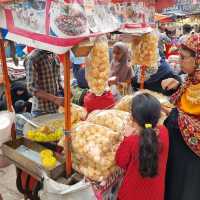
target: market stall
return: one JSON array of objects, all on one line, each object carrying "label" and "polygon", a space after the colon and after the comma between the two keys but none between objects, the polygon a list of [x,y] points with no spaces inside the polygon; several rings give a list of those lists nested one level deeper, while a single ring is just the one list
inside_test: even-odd
[{"label": "market stall", "polygon": [[172,18],[174,17],[165,15],[157,13],[155,15],[155,21],[156,21],[160,23],[170,23],[175,21],[176,20]]},{"label": "market stall", "polygon": [[[109,198],[113,186],[118,187],[122,178],[122,172],[113,167],[115,150],[121,136],[121,130],[127,121],[128,113],[121,113],[116,120],[120,121],[121,127],[108,127],[97,115],[95,122],[93,117],[88,117],[87,122],[83,122],[77,127],[71,133],[72,125],[74,118],[71,105],[70,80],[70,70],[69,49],[74,46],[85,40],[90,40],[90,45],[86,52],[88,55],[90,49],[90,57],[91,68],[87,69],[90,87],[96,95],[100,95],[105,91],[108,74],[109,61],[108,54],[108,41],[101,39],[100,35],[118,30],[123,33],[131,35],[142,35],[142,40],[138,41],[133,41],[136,49],[133,63],[142,65],[141,80],[141,88],[144,88],[144,72],[147,66],[153,66],[157,60],[156,53],[156,38],[154,34],[142,34],[151,32],[152,30],[149,24],[153,24],[154,21],[155,1],[134,1],[130,3],[116,1],[95,3],[94,1],[83,3],[70,3],[67,1],[48,1],[40,1],[36,4],[26,1],[22,1],[22,3],[0,4],[0,15],[2,19],[0,23],[0,27],[7,31],[5,38],[17,42],[33,47],[51,51],[57,54],[64,54],[64,59],[63,63],[64,67],[64,130],[65,140],[64,138],[65,157],[64,162],[60,156],[54,153],[54,155],[59,164],[49,169],[45,170],[50,177],[56,179],[65,172],[68,179],[72,174],[72,168],[89,178],[89,184],[84,182],[79,188],[84,188],[95,198],[91,190],[92,187],[97,199],[104,199]],[[45,175],[41,173],[38,163],[32,162],[19,153],[19,149],[22,145],[38,152],[45,150],[40,145],[28,139],[32,137],[16,140],[16,135],[13,126],[12,135],[12,142],[9,142],[4,145],[4,153],[15,162],[16,166],[40,180]],[[81,138],[82,133],[84,130],[89,132],[87,138],[83,138],[83,142],[88,140],[92,140],[90,132],[97,133],[94,137],[99,139],[99,143],[106,144],[96,151],[100,152],[99,157],[94,158],[92,153],[87,155],[91,165],[86,169],[85,163],[81,160],[85,156],[81,154],[79,147],[85,144],[80,144],[77,138]],[[12,112],[12,105],[10,93],[10,86],[3,42],[1,38],[1,53],[4,81],[6,88],[7,103],[9,111]],[[113,154],[105,156],[103,165],[101,169],[97,169],[93,166],[101,163],[101,156],[109,148],[110,138],[112,138],[113,144]],[[150,51],[148,48],[150,40],[153,43],[149,45],[154,48],[145,60],[144,52]],[[46,187],[46,193],[50,192],[48,179],[45,179]],[[100,137],[105,131],[107,134],[107,140],[103,141]],[[74,159],[71,150],[71,142],[77,157]],[[71,188],[65,189],[63,185],[58,185],[68,194]],[[115,114],[107,112],[107,118],[112,118]],[[102,77],[97,73],[101,66]],[[101,79],[101,83],[97,84],[95,78]],[[62,196],[62,192],[57,192],[57,197]],[[103,66],[99,54],[103,55]],[[43,199],[47,198],[45,192],[43,192]],[[143,50],[143,59],[139,56]],[[77,188],[71,189],[71,191],[78,190]],[[76,50],[80,49],[81,45],[76,48]],[[73,163],[71,159],[78,161]],[[79,193],[79,199],[81,199],[81,193]],[[99,77],[92,78],[97,74]],[[64,163],[67,163],[64,169]],[[54,190],[56,184],[54,181]],[[142,45],[144,49],[140,49]],[[29,161],[29,165],[25,164]],[[112,193],[115,195],[116,191]]]},{"label": "market stall", "polygon": [[179,27],[184,25],[185,24],[189,24],[194,27],[194,30],[198,32],[199,32],[200,15],[200,14],[199,12],[197,13],[192,13],[188,14],[185,18],[181,18],[176,20],[176,25],[179,26]]}]

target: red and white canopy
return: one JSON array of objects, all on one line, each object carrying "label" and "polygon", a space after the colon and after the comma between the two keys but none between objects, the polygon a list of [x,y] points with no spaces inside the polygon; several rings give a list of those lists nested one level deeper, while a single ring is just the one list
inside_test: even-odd
[{"label": "red and white canopy", "polygon": [[169,6],[173,4],[173,0],[124,0],[92,0],[88,1],[80,0],[36,0],[32,1],[24,0],[0,0],[0,28],[8,30],[6,38],[26,45],[55,52],[55,53],[60,54],[65,52],[71,47],[79,43],[89,37],[94,37],[98,35],[119,30],[128,33],[148,32],[154,21],[155,8],[160,8],[164,6]]}]

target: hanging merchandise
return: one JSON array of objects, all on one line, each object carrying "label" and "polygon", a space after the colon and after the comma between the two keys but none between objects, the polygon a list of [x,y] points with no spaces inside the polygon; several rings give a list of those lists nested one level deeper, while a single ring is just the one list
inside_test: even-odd
[{"label": "hanging merchandise", "polygon": [[154,21],[155,5],[155,1],[153,0],[148,1],[144,0],[145,1],[130,1],[132,2],[125,4],[126,3],[122,3],[122,5],[120,8],[121,15],[122,27],[120,30],[120,32],[125,33],[130,33],[136,35],[140,35],[146,33],[153,31],[152,30],[151,26],[154,26]]},{"label": "hanging merchandise", "polygon": [[5,39],[7,39],[33,47],[50,51],[59,54],[65,53],[71,47],[90,37],[95,37],[102,34],[119,30],[124,33],[139,34],[147,33],[151,31],[151,26],[155,27],[154,20],[155,6],[160,4],[160,1],[156,2],[153,0],[135,0],[131,1],[127,0],[120,1],[116,0],[101,1],[89,0],[34,0],[0,0],[0,27],[8,31]]},{"label": "hanging merchandise", "polygon": [[109,62],[109,51],[108,42],[106,36],[102,36],[98,37],[90,54],[88,59],[88,63],[86,69],[86,78],[88,82],[89,87],[91,92],[98,96],[101,96],[105,91],[107,86],[107,82],[109,77],[109,67],[110,69]]},{"label": "hanging merchandise", "polygon": [[132,49],[133,54],[132,61],[135,66],[136,65],[146,66],[148,67],[157,68],[158,66],[158,37],[155,32],[150,32],[152,33],[145,34],[138,38],[134,39],[133,38]]},{"label": "hanging merchandise", "polygon": [[153,69],[155,72],[158,68],[159,64],[159,60],[158,41],[158,37],[156,33],[152,31],[152,32],[145,34],[139,37],[133,38],[132,45],[132,52],[133,50],[132,59],[132,64],[135,65],[139,65],[141,73],[140,74],[140,89],[144,89],[145,76],[145,72],[147,68],[149,69]]}]

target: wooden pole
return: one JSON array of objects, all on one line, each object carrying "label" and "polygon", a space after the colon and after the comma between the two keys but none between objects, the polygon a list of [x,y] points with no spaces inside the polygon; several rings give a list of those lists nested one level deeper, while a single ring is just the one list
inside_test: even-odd
[{"label": "wooden pole", "polygon": [[145,75],[146,66],[142,65],[141,68],[141,72],[140,85],[140,89],[144,89]]},{"label": "wooden pole", "polygon": [[66,164],[66,174],[68,178],[72,173],[72,167],[71,150],[71,134],[70,136],[71,130],[71,101],[70,82],[70,68],[71,64],[70,61],[70,57],[69,50],[64,56],[64,104],[65,110],[64,108],[65,122],[65,146]]},{"label": "wooden pole", "polygon": [[0,54],[2,65],[3,79],[5,86],[5,91],[7,106],[8,110],[12,112],[12,104],[11,91],[10,82],[8,74],[8,70],[6,62],[6,58],[5,54],[4,43],[2,39],[0,39]]},{"label": "wooden pole", "polygon": [[[8,69],[6,61],[6,57],[5,52],[4,43],[3,39],[0,39],[0,56],[2,64],[3,79],[5,87],[5,93],[6,97],[7,109],[11,112],[13,112],[12,101],[11,94],[10,79],[9,81]],[[13,124],[11,132],[11,134],[13,142],[17,141],[16,140],[16,136],[15,125]]]}]

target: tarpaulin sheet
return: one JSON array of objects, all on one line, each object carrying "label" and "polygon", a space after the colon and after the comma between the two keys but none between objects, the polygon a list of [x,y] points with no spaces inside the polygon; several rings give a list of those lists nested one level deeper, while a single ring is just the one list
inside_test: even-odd
[{"label": "tarpaulin sheet", "polygon": [[174,22],[175,20],[170,16],[165,15],[157,13],[155,15],[155,21],[158,21],[162,23]]}]

